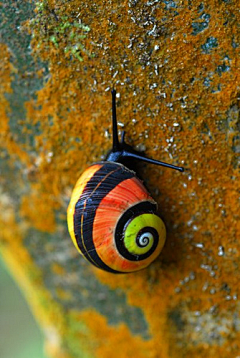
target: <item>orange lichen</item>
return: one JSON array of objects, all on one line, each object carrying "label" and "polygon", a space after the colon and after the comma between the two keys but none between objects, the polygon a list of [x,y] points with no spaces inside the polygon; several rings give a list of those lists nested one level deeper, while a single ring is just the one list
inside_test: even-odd
[{"label": "orange lichen", "polygon": [[3,44],[0,44],[1,65],[0,70],[1,85],[0,89],[1,93],[1,101],[0,112],[2,120],[2,124],[0,130],[1,134],[5,133],[8,129],[8,121],[7,112],[9,109],[9,105],[7,101],[4,96],[5,93],[11,93],[11,82],[9,81],[12,67],[9,61],[10,55],[7,46]]},{"label": "orange lichen", "polygon": [[[139,336],[133,336],[127,327],[123,323],[116,327],[108,325],[105,317],[93,310],[87,310],[80,314],[72,314],[74,320],[82,322],[88,329],[84,331],[85,339],[85,345],[87,350],[92,353],[92,355],[97,357],[108,358],[113,356],[113,352],[119,358],[123,357],[126,358],[135,356],[137,351],[138,357],[155,357],[153,347],[153,341],[146,342]],[[165,356],[162,351],[158,356],[161,358]]]},{"label": "orange lichen", "polygon": [[56,200],[47,193],[42,192],[41,195],[33,191],[27,195],[22,197],[22,201],[21,206],[20,213],[23,218],[27,219],[31,226],[32,226],[39,230],[47,232],[54,232],[56,227],[55,221],[54,208],[57,208]]}]

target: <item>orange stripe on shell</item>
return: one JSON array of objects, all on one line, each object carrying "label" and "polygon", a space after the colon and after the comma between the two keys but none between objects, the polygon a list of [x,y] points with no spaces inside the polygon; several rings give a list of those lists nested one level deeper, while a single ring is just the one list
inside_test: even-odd
[{"label": "orange stripe on shell", "polygon": [[96,212],[93,227],[93,239],[96,250],[99,256],[102,260],[104,262],[113,269],[122,272],[127,272],[136,271],[147,266],[154,258],[158,256],[159,252],[155,253],[145,260],[139,261],[130,261],[120,256],[115,245],[114,238],[115,227],[122,214],[132,206],[142,201],[148,200],[155,203],[150,195],[145,188],[140,180],[135,177],[126,180],[117,185],[114,189],[109,192],[101,202]]}]

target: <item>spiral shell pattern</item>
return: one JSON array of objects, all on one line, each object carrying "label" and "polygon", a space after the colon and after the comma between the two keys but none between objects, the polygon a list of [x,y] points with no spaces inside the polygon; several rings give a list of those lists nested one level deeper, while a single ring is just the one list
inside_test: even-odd
[{"label": "spiral shell pattern", "polygon": [[100,162],[89,167],[82,175],[79,179],[73,191],[72,197],[68,209],[68,226],[71,237],[76,247],[83,256],[95,266],[109,272],[116,273],[125,273],[139,270],[149,265],[159,254],[164,244],[166,236],[166,232],[164,224],[160,217],[156,215],[157,206],[155,202],[151,197],[140,180],[136,177],[135,173],[121,164],[112,162]]}]

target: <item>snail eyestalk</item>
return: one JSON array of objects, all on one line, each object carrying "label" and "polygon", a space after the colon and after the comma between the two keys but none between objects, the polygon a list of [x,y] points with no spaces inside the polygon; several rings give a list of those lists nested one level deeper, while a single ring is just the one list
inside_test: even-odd
[{"label": "snail eyestalk", "polygon": [[120,149],[118,135],[117,123],[116,114],[116,90],[113,89],[112,92],[112,128],[113,134],[112,132],[113,138],[112,152],[116,152]]},{"label": "snail eyestalk", "polygon": [[125,131],[122,131],[121,139],[119,143],[117,124],[116,109],[116,90],[114,89],[111,91],[112,95],[112,149],[110,153],[107,158],[108,161],[120,162],[124,158],[131,158],[141,160],[149,163],[166,167],[177,170],[183,173],[184,168],[153,159],[146,157],[139,153],[139,154],[135,151],[133,149],[130,145],[126,144],[124,140],[125,136]]},{"label": "snail eyestalk", "polygon": [[122,154],[122,157],[130,157],[144,161],[150,163],[157,165],[163,166],[166,167],[177,170],[181,172],[183,172],[185,168],[177,166],[160,161],[145,157],[139,154],[132,153],[124,150]]}]

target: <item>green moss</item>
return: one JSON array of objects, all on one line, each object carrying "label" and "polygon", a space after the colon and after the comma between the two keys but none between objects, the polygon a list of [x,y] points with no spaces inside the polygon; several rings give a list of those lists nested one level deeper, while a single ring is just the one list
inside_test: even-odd
[{"label": "green moss", "polygon": [[38,37],[38,45],[39,49],[43,44],[46,48],[51,47],[51,42],[55,47],[55,48],[61,52],[61,48],[66,55],[71,55],[78,59],[81,63],[83,60],[83,53],[90,57],[95,56],[85,46],[84,41],[90,31],[90,27],[82,23],[81,19],[75,20],[68,16],[56,13],[58,12],[49,6],[50,5],[45,1],[41,2],[38,2],[36,8],[37,11],[36,16],[31,22],[31,26],[33,30],[40,31],[43,36]]}]

